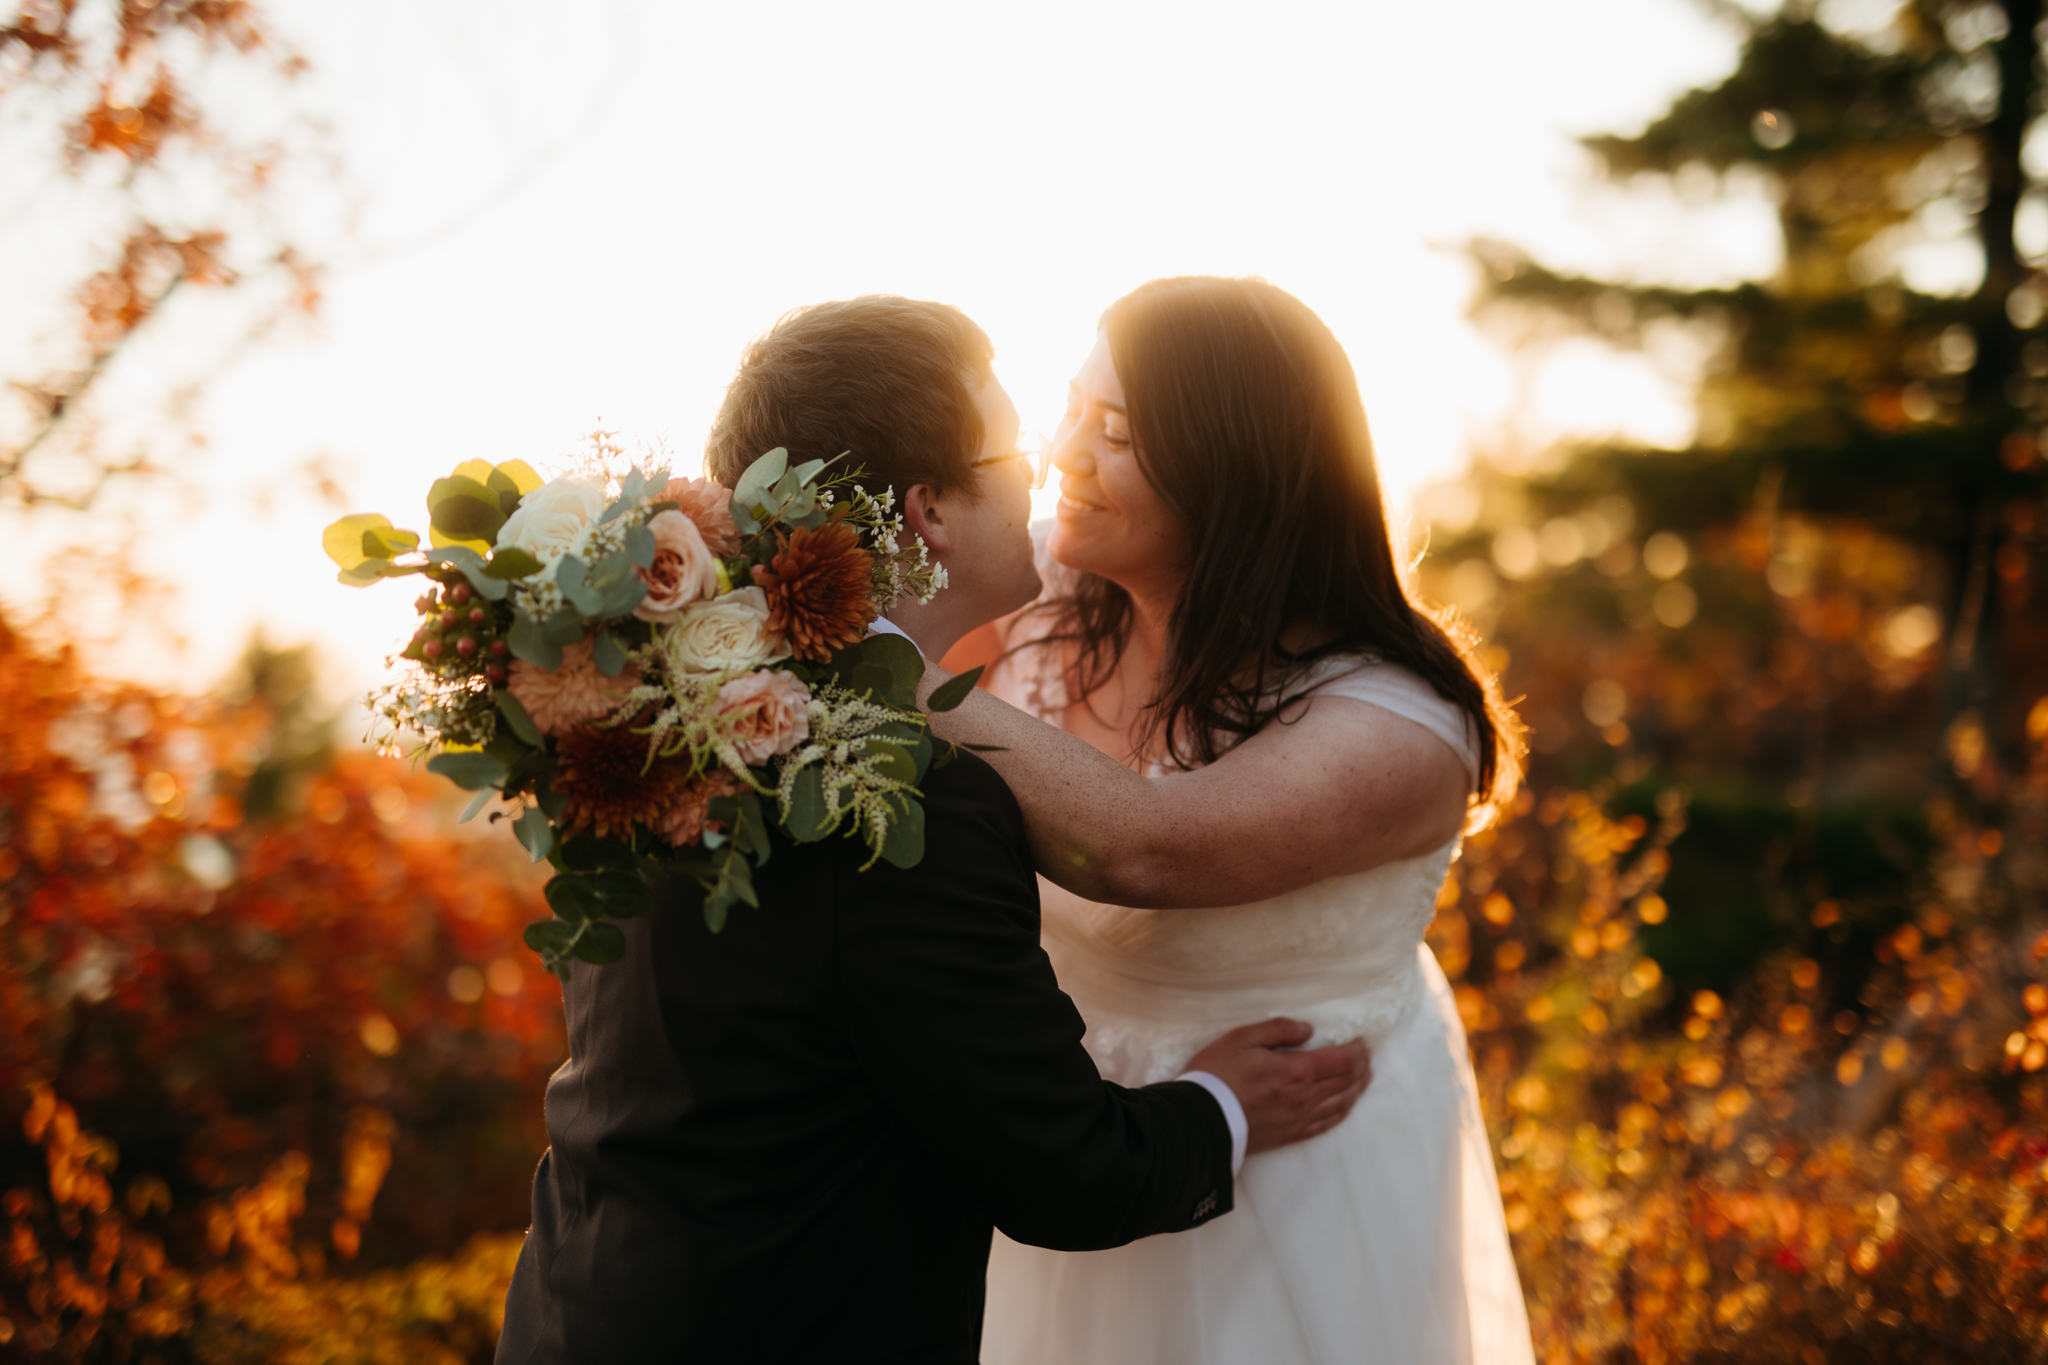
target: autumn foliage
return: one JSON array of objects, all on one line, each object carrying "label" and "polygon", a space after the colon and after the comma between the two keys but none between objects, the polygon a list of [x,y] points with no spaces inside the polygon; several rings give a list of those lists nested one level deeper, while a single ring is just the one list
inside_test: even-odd
[{"label": "autumn foliage", "polygon": [[0,1281],[0,1335],[26,1358],[171,1359],[169,1343],[197,1344],[204,1359],[272,1359],[349,1324],[374,1299],[392,1359],[462,1358],[488,1346],[543,1133],[538,1092],[562,1053],[557,986],[516,943],[521,925],[542,915],[535,878],[494,840],[457,837],[441,781],[357,753],[277,771],[282,717],[262,695],[231,706],[96,683],[69,656],[41,657],[2,626],[0,630],[0,935],[0,1103],[17,1116],[23,1140],[0,1146],[9,1253]]}]

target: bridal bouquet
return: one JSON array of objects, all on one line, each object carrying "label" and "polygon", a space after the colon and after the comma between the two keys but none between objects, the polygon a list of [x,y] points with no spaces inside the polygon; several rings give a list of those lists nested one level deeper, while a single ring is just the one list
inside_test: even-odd
[{"label": "bridal bouquet", "polygon": [[[524,462],[467,462],[429,488],[429,547],[379,514],[343,517],[322,535],[346,585],[417,575],[431,584],[414,604],[423,621],[402,653],[404,676],[370,698],[388,750],[409,734],[433,771],[478,794],[461,818],[474,818],[493,798],[530,855],[556,867],[545,893],[555,918],[528,926],[524,940],[564,979],[571,959],[605,964],[622,956],[625,938],[611,920],[651,908],[650,873],[681,874],[701,888],[707,927],[718,932],[735,903],[757,905],[751,872],[770,857],[770,820],[799,842],[841,832],[864,839],[871,857],[909,868],[922,859],[924,822],[917,786],[933,760],[933,743],[913,697],[923,660],[903,637],[866,634],[868,625],[904,593],[929,602],[946,577],[895,511],[892,490],[873,497],[848,473],[825,477],[829,461],[791,466],[780,448],[757,460],[735,488],[631,468],[614,475],[602,460],[544,483]],[[934,711],[957,705],[975,679],[963,674],[929,700]]]}]

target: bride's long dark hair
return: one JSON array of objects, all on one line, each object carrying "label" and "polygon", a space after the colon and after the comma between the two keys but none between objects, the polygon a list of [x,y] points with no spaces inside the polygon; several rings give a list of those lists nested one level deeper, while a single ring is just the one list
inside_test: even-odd
[{"label": "bride's long dark hair", "polygon": [[[1407,667],[1472,717],[1481,756],[1475,806],[1483,814],[1511,795],[1520,772],[1520,726],[1489,673],[1474,660],[1470,639],[1411,600],[1391,543],[1371,438],[1354,371],[1340,344],[1319,317],[1298,299],[1263,280],[1181,276],[1146,283],[1108,308],[1101,321],[1124,394],[1135,452],[1145,476],[1187,528],[1190,557],[1139,751],[1157,742],[1178,765],[1206,763],[1274,719],[1291,698],[1288,683],[1320,659],[1360,652]],[[1076,700],[1090,696],[1112,676],[1130,637],[1133,603],[1124,588],[1094,574],[1080,574],[1073,593],[1046,604],[1054,639],[1078,644],[1067,687]],[[1281,644],[1289,627],[1307,627],[1314,645],[1292,653]]]}]

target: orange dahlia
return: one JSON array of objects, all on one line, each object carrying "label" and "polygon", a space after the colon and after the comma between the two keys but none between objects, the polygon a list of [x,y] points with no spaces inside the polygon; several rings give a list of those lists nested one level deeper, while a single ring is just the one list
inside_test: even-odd
[{"label": "orange dahlia", "polygon": [[754,583],[765,591],[770,607],[769,630],[781,635],[795,658],[826,662],[836,650],[861,640],[868,624],[879,614],[872,604],[872,556],[860,544],[857,532],[850,525],[827,524],[778,536],[781,548],[768,565],[754,566]]},{"label": "orange dahlia", "polygon": [[628,838],[636,825],[655,826],[661,823],[682,794],[688,779],[687,769],[677,763],[660,761],[646,767],[647,739],[623,726],[603,728],[584,724],[557,738],[557,766],[553,781],[554,790],[567,798],[564,823],[571,830],[588,829],[599,837]]},{"label": "orange dahlia", "polygon": [[731,772],[715,767],[710,772],[689,781],[682,787],[680,796],[665,814],[656,831],[671,844],[679,847],[699,844],[706,829],[724,830],[724,823],[709,817],[708,806],[715,797],[739,795],[751,789]]}]

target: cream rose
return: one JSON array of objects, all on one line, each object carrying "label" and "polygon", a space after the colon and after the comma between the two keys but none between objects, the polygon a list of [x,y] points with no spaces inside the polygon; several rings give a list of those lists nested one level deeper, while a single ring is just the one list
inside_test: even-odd
[{"label": "cream rose", "polygon": [[599,517],[605,504],[604,487],[598,479],[562,476],[548,482],[524,496],[519,506],[499,530],[496,541],[498,547],[511,546],[528,551],[544,564],[543,578],[551,578],[561,558],[578,544],[588,527]]},{"label": "cream rose", "polygon": [[783,670],[746,673],[723,684],[718,694],[717,711],[732,724],[735,748],[749,766],[765,764],[772,756],[788,753],[809,737],[807,706],[812,694],[796,675]]},{"label": "cream rose", "polygon": [[768,631],[769,607],[764,590],[752,586],[682,608],[663,639],[667,661],[679,672],[718,673],[751,668],[788,657],[779,637]]},{"label": "cream rose", "polygon": [[717,564],[694,521],[679,511],[669,510],[658,513],[645,524],[655,537],[656,548],[650,568],[636,571],[648,586],[648,592],[632,613],[640,619],[655,622],[671,621],[682,607],[717,594],[718,586]]}]

